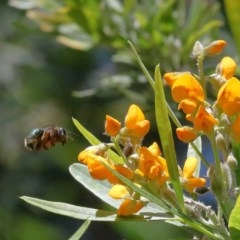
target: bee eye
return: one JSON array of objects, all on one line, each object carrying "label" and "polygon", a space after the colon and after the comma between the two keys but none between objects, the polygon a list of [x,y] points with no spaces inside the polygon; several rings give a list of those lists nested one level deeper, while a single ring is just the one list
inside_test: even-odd
[{"label": "bee eye", "polygon": [[67,134],[66,130],[65,129],[60,127],[61,128],[59,128],[62,136],[66,136]]}]

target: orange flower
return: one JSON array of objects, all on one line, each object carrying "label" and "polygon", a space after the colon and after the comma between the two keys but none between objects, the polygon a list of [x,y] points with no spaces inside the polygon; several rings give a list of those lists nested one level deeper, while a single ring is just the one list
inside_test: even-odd
[{"label": "orange flower", "polygon": [[145,120],[145,117],[142,111],[138,106],[133,104],[129,107],[128,112],[125,118],[125,126],[122,130],[121,133],[126,136],[139,139],[143,138],[148,132],[150,127],[150,122],[147,120]]},{"label": "orange flower", "polygon": [[183,171],[180,171],[181,181],[183,188],[187,191],[191,193],[193,192],[195,188],[202,187],[204,187],[206,183],[206,179],[202,178],[199,178],[194,176],[197,166],[197,159],[193,157],[190,157],[186,159],[183,169]]},{"label": "orange flower", "polygon": [[222,40],[217,40],[215,41],[214,41],[208,45],[204,48],[205,52],[205,53],[207,56],[211,56],[221,53],[224,48],[226,45],[226,41]]},{"label": "orange flower", "polygon": [[103,180],[108,179],[109,182],[116,182],[117,180],[113,174],[106,168],[102,162],[109,165],[105,159],[103,157],[91,154],[86,157],[86,164],[88,167],[89,172],[93,178],[100,180]]},{"label": "orange flower", "polygon": [[91,146],[80,152],[78,156],[78,161],[82,162],[82,163],[86,164],[87,162],[86,160],[89,155],[91,154],[96,155],[104,157],[102,158],[106,157],[106,155],[108,148],[105,144],[102,143],[98,145]]},{"label": "orange flower", "polygon": [[194,126],[194,130],[198,131],[202,131],[206,133],[208,133],[212,130],[214,126],[218,124],[218,120],[217,119],[213,117],[213,115],[208,112],[203,105],[201,105],[198,110],[193,121]]},{"label": "orange flower", "polygon": [[226,79],[226,80],[230,78],[234,75],[236,69],[236,65],[237,66],[235,61],[230,57],[226,56],[227,57],[222,58],[221,62],[219,63],[217,67],[217,71],[219,71],[220,75]]},{"label": "orange flower", "polygon": [[110,167],[129,179],[132,179],[134,174],[133,173],[130,169],[122,165],[117,165],[111,164],[111,162],[107,160],[108,158],[107,152],[108,148],[105,144],[100,144],[95,146],[91,146],[85,149],[84,151],[80,152],[78,156],[78,160],[86,165],[87,165],[89,172],[93,178],[100,180],[108,180],[111,184],[116,184],[120,182],[117,177],[114,176],[111,171],[108,170],[104,164],[108,165]]},{"label": "orange flower", "polygon": [[169,177],[168,173],[167,168],[166,160],[159,155],[160,151],[158,145],[154,143],[148,148],[142,146],[140,150],[139,164],[135,172],[146,178],[150,180],[154,180],[158,181],[159,185],[162,185]]},{"label": "orange flower", "polygon": [[122,203],[119,208],[117,212],[118,215],[121,216],[128,216],[132,214],[136,213],[144,207],[146,203],[140,200],[130,199],[131,198],[126,198]]},{"label": "orange flower", "polygon": [[230,116],[234,115],[235,114],[240,111],[240,94],[239,96],[240,90],[240,83],[238,79],[234,77],[232,77],[221,87],[218,93],[217,102],[218,105],[224,113]]},{"label": "orange flower", "polygon": [[204,99],[204,92],[199,82],[189,73],[185,73],[181,75],[180,75],[177,80],[173,83],[171,91],[172,96],[174,101],[175,101],[179,103],[183,100],[186,99],[196,99],[202,102]]},{"label": "orange flower", "polygon": [[197,135],[194,129],[190,127],[184,126],[185,127],[177,128],[176,131],[177,136],[182,142],[186,142],[187,143],[192,141],[196,139],[197,137]]},{"label": "orange flower", "polygon": [[108,115],[106,115],[105,128],[105,133],[110,136],[116,136],[119,132],[121,127],[121,123],[116,119]]}]

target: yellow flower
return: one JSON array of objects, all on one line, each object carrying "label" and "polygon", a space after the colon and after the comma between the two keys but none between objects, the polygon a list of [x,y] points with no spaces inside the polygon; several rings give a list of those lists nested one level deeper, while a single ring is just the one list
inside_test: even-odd
[{"label": "yellow flower", "polygon": [[110,136],[115,136],[120,132],[121,124],[118,120],[108,115],[106,115],[105,128],[105,133]]},{"label": "yellow flower", "polygon": [[225,78],[226,80],[232,77],[234,74],[237,66],[235,61],[230,57],[226,56],[227,57],[222,58],[221,62],[218,64],[217,68],[219,71],[221,76]]},{"label": "yellow flower", "polygon": [[234,115],[235,114],[240,111],[240,83],[238,79],[234,77],[232,77],[221,87],[218,93],[217,102],[218,105],[224,113],[230,116]]},{"label": "yellow flower", "polygon": [[145,117],[142,111],[138,106],[133,104],[129,108],[127,114],[125,118],[125,127],[122,129],[121,134],[123,134],[125,136],[132,138],[141,139],[148,133],[150,126],[150,122],[147,120],[145,120]]},{"label": "yellow flower", "polygon": [[211,56],[221,53],[224,48],[226,45],[226,41],[222,40],[217,40],[215,41],[214,41],[208,45],[204,48],[205,52],[205,53],[207,56]]},{"label": "yellow flower", "polygon": [[121,199],[129,197],[128,198],[131,196],[127,187],[123,185],[119,184],[116,184],[112,186],[108,194],[110,194],[108,195],[115,199]]},{"label": "yellow flower", "polygon": [[183,73],[185,74],[181,74],[173,84],[172,87],[171,92],[173,100],[179,103],[183,100],[186,99],[197,99],[197,100],[202,102],[205,98],[204,96],[204,92],[199,82],[189,73]]},{"label": "yellow flower", "polygon": [[194,176],[195,170],[196,172],[197,163],[197,159],[193,157],[190,157],[186,159],[183,169],[183,171],[180,171],[181,181],[183,188],[190,193],[192,193],[193,192],[195,188],[202,187],[204,187],[206,184],[206,179],[202,178],[198,178]]},{"label": "yellow flower", "polygon": [[178,128],[176,130],[177,137],[183,142],[186,142],[187,143],[192,141],[196,139],[197,137],[196,131],[193,128],[186,126]]}]

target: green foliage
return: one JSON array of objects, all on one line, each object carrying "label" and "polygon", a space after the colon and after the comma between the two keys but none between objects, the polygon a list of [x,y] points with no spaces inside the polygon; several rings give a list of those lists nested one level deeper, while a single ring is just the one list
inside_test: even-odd
[{"label": "green foliage", "polygon": [[240,224],[239,226],[240,218],[240,197],[238,197],[237,201],[231,213],[229,220],[229,227],[231,236],[233,240],[235,239],[239,239],[240,237]]},{"label": "green foliage", "polygon": [[240,18],[239,14],[240,8],[240,1],[238,0],[233,1],[229,0],[224,0],[225,11],[228,21],[229,26],[236,43],[238,54],[240,53],[240,35],[239,30]]},{"label": "green foliage", "polygon": [[[140,84],[138,77],[142,74],[134,69],[134,56],[130,50],[127,41],[130,40],[136,48],[141,50],[141,58],[150,72],[154,71],[156,63],[161,62],[161,66],[162,72],[179,70],[189,64],[189,56],[191,53],[191,48],[196,40],[206,40],[213,39],[222,23],[217,17],[219,6],[217,2],[201,1],[187,1],[183,0],[179,1],[173,0],[153,0],[147,1],[127,0],[121,1],[117,0],[91,1],[76,1],[68,0],[64,1],[56,0],[49,4],[48,1],[38,1],[30,0],[26,1],[18,0],[10,0],[10,5],[20,9],[26,9],[28,18],[36,23],[39,28],[43,31],[52,34],[58,42],[71,48],[78,50],[85,51],[95,47],[103,46],[115,50],[113,60],[124,67],[121,71],[121,75],[128,77],[130,72],[134,73],[130,80],[131,85],[135,83]],[[112,79],[106,78],[110,83],[108,87],[113,86],[117,87],[122,86],[126,95],[128,86],[124,86],[119,75],[116,75],[118,85]],[[76,96],[84,96],[84,92],[76,92]],[[107,86],[94,86],[99,90]],[[129,95],[133,95],[135,91],[131,91]],[[93,95],[98,94],[93,91]]]}]

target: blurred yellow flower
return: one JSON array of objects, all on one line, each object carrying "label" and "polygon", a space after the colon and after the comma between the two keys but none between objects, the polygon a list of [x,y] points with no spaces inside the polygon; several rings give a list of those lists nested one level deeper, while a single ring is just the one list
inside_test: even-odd
[{"label": "blurred yellow flower", "polygon": [[221,61],[218,65],[217,68],[219,69],[220,73],[220,75],[226,79],[226,80],[232,77],[234,74],[237,66],[235,61],[230,57],[226,56],[227,57],[223,57]]},{"label": "blurred yellow flower", "polygon": [[221,53],[224,48],[226,45],[226,41],[222,40],[217,40],[212,42],[204,48],[205,53],[207,56],[211,56]]},{"label": "blurred yellow flower", "polygon": [[239,112],[240,110],[240,82],[237,78],[233,77],[232,77],[221,87],[218,93],[217,99],[217,103],[218,105],[224,113],[230,116],[231,116]]}]

